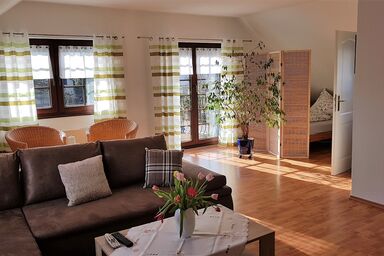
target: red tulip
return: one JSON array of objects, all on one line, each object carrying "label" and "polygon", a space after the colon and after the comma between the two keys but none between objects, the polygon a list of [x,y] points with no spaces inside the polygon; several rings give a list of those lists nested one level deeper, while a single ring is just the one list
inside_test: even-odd
[{"label": "red tulip", "polygon": [[192,198],[196,197],[197,195],[197,190],[195,188],[191,187],[190,186],[187,190],[187,195]]},{"label": "red tulip", "polygon": [[181,198],[180,195],[176,195],[174,199],[174,202],[177,204],[181,202]]}]

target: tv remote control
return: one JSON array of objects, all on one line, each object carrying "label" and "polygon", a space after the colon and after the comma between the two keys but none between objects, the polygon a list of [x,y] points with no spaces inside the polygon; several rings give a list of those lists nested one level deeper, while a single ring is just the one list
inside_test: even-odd
[{"label": "tv remote control", "polygon": [[107,233],[104,236],[108,244],[114,249],[115,249],[121,246],[121,245],[111,234]]},{"label": "tv remote control", "polygon": [[133,242],[128,239],[122,234],[119,232],[115,232],[111,234],[114,238],[119,241],[119,242],[127,247],[131,247],[133,246]]}]

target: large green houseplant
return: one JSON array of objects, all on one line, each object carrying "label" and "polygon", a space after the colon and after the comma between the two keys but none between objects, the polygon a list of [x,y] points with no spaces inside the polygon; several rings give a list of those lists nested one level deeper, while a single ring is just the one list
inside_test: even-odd
[{"label": "large green houseplant", "polygon": [[[266,54],[261,55],[257,52],[253,52],[245,55],[244,62],[244,79],[239,79],[234,75],[229,75],[228,67],[224,66],[221,79],[214,82],[211,91],[208,96],[207,107],[210,110],[214,110],[218,112],[217,119],[218,124],[222,124],[229,120],[235,120],[241,129],[241,135],[239,139],[247,141],[249,136],[249,124],[264,123],[270,127],[279,127],[284,115],[284,113],[280,107],[281,94],[280,90],[281,74],[272,70],[274,60]],[[263,43],[258,43],[258,50],[262,50],[265,47]]]}]

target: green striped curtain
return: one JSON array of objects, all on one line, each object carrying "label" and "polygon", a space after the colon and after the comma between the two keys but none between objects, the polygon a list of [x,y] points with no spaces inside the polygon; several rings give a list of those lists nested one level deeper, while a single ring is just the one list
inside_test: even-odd
[{"label": "green striped curtain", "polygon": [[0,33],[0,151],[11,151],[5,140],[5,133],[13,128],[26,125],[37,125],[37,118],[33,80],[31,62],[31,56],[28,36],[17,34],[6,34]]},{"label": "green striped curtain", "polygon": [[127,112],[124,73],[123,46],[122,39],[115,37],[94,37],[94,41],[93,45],[94,51],[94,118],[96,122],[108,119],[125,118],[127,117]]},{"label": "green striped curtain", "polygon": [[[237,82],[241,82],[244,78],[244,51],[243,44],[242,40],[224,40],[222,44],[222,66],[227,68],[227,70],[222,69],[222,75],[225,74],[229,77],[235,76]],[[233,145],[237,142],[239,125],[235,119],[226,120],[226,121],[220,125],[219,138],[219,143],[226,145]]]},{"label": "green striped curtain", "polygon": [[168,149],[181,149],[181,129],[180,125],[181,121],[180,116],[180,90],[179,53],[178,44],[173,39],[165,38],[158,38],[160,39],[150,41],[150,50],[151,68],[154,104],[155,116],[155,134],[165,134]]}]

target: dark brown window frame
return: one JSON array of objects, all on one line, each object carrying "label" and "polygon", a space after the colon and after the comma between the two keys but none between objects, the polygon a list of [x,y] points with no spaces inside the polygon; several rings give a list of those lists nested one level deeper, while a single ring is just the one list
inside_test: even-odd
[{"label": "dark brown window frame", "polygon": [[198,130],[198,98],[197,85],[198,87],[196,56],[196,48],[221,48],[221,43],[199,43],[183,42],[178,43],[179,48],[192,48],[192,61],[193,73],[190,77],[191,95],[191,134],[192,140],[187,142],[182,142],[182,148],[189,148],[202,146],[209,145],[218,144],[218,138],[199,139]]},{"label": "dark brown window frame", "polygon": [[52,107],[48,109],[37,109],[38,118],[41,119],[63,117],[73,116],[90,115],[94,114],[94,109],[93,105],[74,107],[65,107],[64,102],[64,91],[62,82],[59,75],[59,57],[58,52],[59,46],[93,46],[93,40],[75,40],[53,39],[30,39],[30,45],[49,45],[50,56],[52,68],[53,78],[50,82],[51,97]]}]

